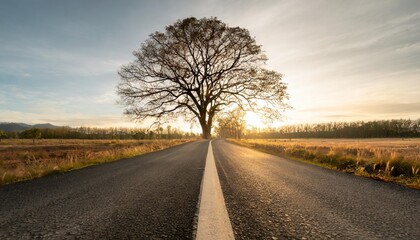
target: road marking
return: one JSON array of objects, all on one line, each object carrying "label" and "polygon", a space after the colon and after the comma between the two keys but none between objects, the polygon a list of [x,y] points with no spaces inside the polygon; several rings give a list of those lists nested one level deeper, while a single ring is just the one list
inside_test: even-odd
[{"label": "road marking", "polygon": [[221,240],[234,239],[233,230],[229,218],[220,184],[214,159],[211,141],[210,140],[206,161],[202,185],[197,229],[196,240]]}]

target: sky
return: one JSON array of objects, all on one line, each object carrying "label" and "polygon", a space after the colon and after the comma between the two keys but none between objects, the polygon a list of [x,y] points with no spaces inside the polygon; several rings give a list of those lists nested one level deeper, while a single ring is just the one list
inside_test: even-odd
[{"label": "sky", "polygon": [[[285,111],[283,119],[273,125],[338,121],[375,120],[408,118],[415,119],[420,118],[420,0],[334,1],[311,0],[303,1],[235,1],[227,0],[185,1],[157,1],[27,0],[2,0],[0,4],[0,122],[48,123],[70,126],[125,127],[142,126],[146,123],[134,123],[123,115],[124,108],[117,103],[116,87],[120,80],[117,73],[121,66],[135,60],[131,53],[155,31],[163,31],[164,27],[186,17],[216,17],[233,27],[238,26],[248,29],[250,33],[262,47],[268,57],[267,68],[282,73],[284,82],[288,83],[289,103],[293,108]],[[175,124],[185,127],[182,121]],[[254,124],[260,124],[254,118]]]}]

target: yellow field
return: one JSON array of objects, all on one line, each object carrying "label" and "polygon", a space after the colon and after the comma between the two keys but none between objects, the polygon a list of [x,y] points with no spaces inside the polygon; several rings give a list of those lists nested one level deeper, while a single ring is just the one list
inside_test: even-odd
[{"label": "yellow field", "polygon": [[172,146],[187,142],[192,140],[69,140],[47,139],[37,140],[34,146],[32,140],[20,139],[7,139],[0,142],[0,185],[9,183],[43,176],[51,173],[66,171],[94,164],[116,160],[166,148]]},{"label": "yellow field", "polygon": [[390,181],[397,182],[415,188],[420,188],[420,139],[414,139],[286,139],[265,139],[229,140],[235,143],[278,155],[308,161],[315,164],[359,175]]}]

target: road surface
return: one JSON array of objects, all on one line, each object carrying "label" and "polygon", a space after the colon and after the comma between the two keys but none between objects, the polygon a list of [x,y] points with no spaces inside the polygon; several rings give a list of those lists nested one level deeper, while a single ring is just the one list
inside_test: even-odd
[{"label": "road surface", "polygon": [[420,191],[409,189],[396,185],[325,169],[319,167],[266,154],[228,143],[220,140],[212,142],[215,159],[228,213],[232,224],[236,239],[382,239],[420,239]]},{"label": "road surface", "polygon": [[[199,141],[136,157],[25,182],[0,187],[0,239],[31,239],[36,238],[61,239],[192,239],[198,222],[207,218],[197,217],[199,203],[206,202],[200,196],[200,192],[212,193],[218,191],[205,191],[199,188],[212,184],[202,184],[209,142]],[[420,191],[409,189],[396,185],[359,177],[273,156],[227,143],[222,140],[212,141],[214,160],[213,176],[218,176],[218,180],[210,178],[210,182],[219,184],[222,203],[217,206],[224,209],[236,239],[420,239]]]},{"label": "road surface", "polygon": [[0,239],[32,239],[36,238],[57,239],[69,238],[96,239],[192,239],[194,219],[196,213],[201,181],[208,147],[208,141],[201,141],[183,145],[129,159],[94,166],[67,173],[50,176],[41,179],[3,186],[0,190]]}]

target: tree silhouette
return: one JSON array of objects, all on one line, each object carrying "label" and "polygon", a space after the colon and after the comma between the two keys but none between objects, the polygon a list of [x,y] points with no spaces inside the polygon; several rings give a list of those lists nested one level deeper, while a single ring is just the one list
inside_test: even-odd
[{"label": "tree silhouette", "polygon": [[416,137],[420,137],[420,119],[415,120],[405,119],[394,119],[392,120],[361,121],[351,122],[335,122],[311,124],[288,125],[273,129],[265,129],[261,131],[252,131],[248,132],[247,137],[252,138],[384,138],[405,137],[409,138]]},{"label": "tree silhouette", "polygon": [[214,116],[220,112],[236,105],[245,110],[259,111],[268,118],[277,118],[285,106],[283,101],[286,97],[286,84],[282,82],[282,74],[265,69],[264,65],[267,58],[248,30],[238,27],[231,27],[216,18],[186,18],[166,27],[165,31],[152,33],[139,50],[134,51],[135,61],[123,66],[119,72],[121,79],[118,89],[122,104],[126,106],[125,113],[139,121],[149,118],[153,118],[157,122],[181,116],[188,120],[198,120],[201,127],[203,138],[210,138]]}]

